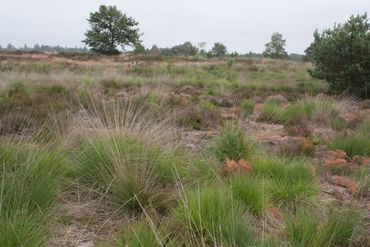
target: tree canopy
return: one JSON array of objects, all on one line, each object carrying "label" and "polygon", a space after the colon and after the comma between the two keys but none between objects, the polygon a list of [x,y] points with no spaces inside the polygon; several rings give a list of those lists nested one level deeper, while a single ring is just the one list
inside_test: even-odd
[{"label": "tree canopy", "polygon": [[335,25],[332,29],[327,29],[320,33],[316,30],[314,33],[314,42],[307,48],[306,53],[307,57],[315,66],[314,70],[310,71],[313,77],[327,80],[330,84],[330,88],[333,92],[340,93],[345,91],[356,94],[363,97],[369,98],[370,94],[370,24],[366,13],[363,15],[351,16],[347,23]]},{"label": "tree canopy", "polygon": [[283,39],[282,34],[276,32],[274,33],[273,33],[271,37],[271,41],[269,43],[265,44],[265,50],[263,53],[264,57],[267,57],[281,59],[287,58],[288,55],[286,51],[285,52],[286,41],[287,40]]},{"label": "tree canopy", "polygon": [[98,11],[90,13],[90,17],[87,19],[90,25],[90,29],[85,33],[86,39],[82,41],[87,44],[94,52],[110,55],[119,54],[119,46],[123,51],[127,45],[136,46],[140,43],[140,36],[138,27],[138,22],[122,13],[116,6],[109,6],[101,5]]},{"label": "tree canopy", "polygon": [[215,43],[211,51],[212,56],[219,57],[224,57],[227,53],[227,47],[221,43],[220,42],[216,42],[218,43]]}]

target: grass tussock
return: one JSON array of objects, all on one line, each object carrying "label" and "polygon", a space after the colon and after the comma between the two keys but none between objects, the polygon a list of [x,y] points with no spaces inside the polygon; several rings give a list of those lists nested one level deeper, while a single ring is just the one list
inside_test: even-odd
[{"label": "grass tussock", "polygon": [[279,158],[271,156],[257,157],[252,162],[253,175],[265,179],[270,180],[271,187],[270,188],[272,200],[283,208],[294,209],[299,206],[312,206],[315,201],[315,196],[318,192],[318,190],[314,180],[314,175],[312,167],[308,164],[306,160],[302,158],[296,158],[292,159],[284,158]]},{"label": "grass tussock", "polygon": [[247,135],[241,128],[236,125],[232,124],[228,124],[221,130],[221,134],[215,138],[213,146],[211,148],[213,152],[219,161],[223,162],[226,158],[236,160],[245,159],[251,156],[255,152],[256,148],[256,143],[251,139]]},{"label": "grass tussock", "polygon": [[242,205],[248,209],[251,213],[257,215],[261,215],[270,203],[271,196],[271,192],[269,190],[270,186],[266,180],[262,179],[254,178],[250,176],[237,176],[230,179],[230,185],[233,196],[235,198],[242,203]]},{"label": "grass tussock", "polygon": [[293,216],[288,217],[286,224],[287,236],[291,247],[292,246],[305,246],[313,247],[317,246],[340,247],[350,246],[358,230],[358,227],[361,221],[361,213],[353,210],[343,210],[341,209],[336,211],[332,211],[327,214],[324,220],[321,220],[319,216],[308,212],[301,212]]},{"label": "grass tussock", "polygon": [[243,216],[242,206],[230,196],[230,193],[222,189],[214,189],[208,188],[206,189],[200,189],[183,195],[179,205],[173,212],[174,216],[183,227],[185,231],[183,236],[185,237],[184,241],[194,246],[218,245],[237,246],[253,246],[254,241],[253,236],[248,223],[248,219]]},{"label": "grass tussock", "polygon": [[361,134],[357,134],[349,136],[342,137],[344,136],[337,136],[330,142],[330,146],[334,149],[337,149],[344,150],[350,158],[354,157],[356,155],[366,156],[370,156],[370,140],[369,136]]},{"label": "grass tussock", "polygon": [[118,206],[135,211],[141,211],[143,207],[150,207],[160,209],[164,209],[168,202],[165,194],[161,188],[161,182],[167,181],[171,178],[170,174],[173,168],[173,164],[168,156],[159,147],[147,145],[142,141],[134,137],[127,134],[118,133],[105,136],[100,136],[87,141],[80,150],[71,154],[76,164],[76,175],[84,183],[94,188],[99,189],[101,193],[106,193],[110,201]]},{"label": "grass tussock", "polygon": [[57,152],[46,148],[13,142],[3,140],[0,145],[0,165],[1,165],[0,178],[0,246],[39,246],[45,243],[48,233],[45,222],[49,218],[53,205],[61,184],[61,179],[64,172],[64,166],[63,157]]}]

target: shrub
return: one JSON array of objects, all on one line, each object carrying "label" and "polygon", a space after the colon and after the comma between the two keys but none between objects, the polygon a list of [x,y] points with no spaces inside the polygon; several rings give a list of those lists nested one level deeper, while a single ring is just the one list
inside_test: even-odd
[{"label": "shrub", "polygon": [[230,182],[232,192],[234,197],[239,201],[252,213],[260,216],[268,205],[270,197],[270,193],[268,189],[269,187],[268,182],[263,179],[258,179],[247,176],[237,176],[230,179],[232,180]]},{"label": "shrub", "polygon": [[321,34],[316,30],[314,34],[314,42],[307,48],[306,53],[309,60],[313,62],[315,69],[311,71],[312,76],[320,79],[324,79],[328,81],[330,85],[330,90],[339,93],[346,91],[368,98],[370,90],[370,85],[369,81],[370,75],[369,63],[370,49],[370,24],[366,13],[363,15],[353,16],[344,24],[335,25],[333,29],[326,29]]},{"label": "shrub", "polygon": [[242,129],[235,125],[229,124],[222,129],[220,136],[216,137],[213,144],[212,148],[218,160],[222,162],[227,158],[231,159],[236,160],[244,159],[251,155],[255,150],[256,146],[254,142],[246,136]]},{"label": "shrub", "polygon": [[222,189],[217,189],[205,188],[185,194],[180,202],[180,204],[173,212],[175,217],[186,231],[186,243],[194,242],[201,243],[206,243],[206,245],[247,246],[252,246],[253,242],[252,234],[247,224],[247,220],[243,216],[240,205],[232,199],[229,192]]}]

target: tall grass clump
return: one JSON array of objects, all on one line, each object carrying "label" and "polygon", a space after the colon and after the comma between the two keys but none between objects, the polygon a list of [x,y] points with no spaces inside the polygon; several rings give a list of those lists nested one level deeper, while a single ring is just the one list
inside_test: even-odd
[{"label": "tall grass clump", "polygon": [[268,182],[262,179],[255,178],[248,176],[237,176],[231,178],[230,185],[233,196],[239,201],[252,213],[256,215],[261,215],[269,204],[270,197],[271,197],[268,184]]},{"label": "tall grass clump", "polygon": [[295,159],[272,157],[274,156],[266,156],[264,157],[257,157],[252,162],[252,170],[254,176],[262,178],[269,179],[271,183],[270,189],[272,198],[271,199],[283,207],[289,209],[294,209],[300,206],[309,206],[314,204],[314,196],[317,194],[318,190],[314,182],[314,175],[312,169],[305,159],[301,158],[293,158]]},{"label": "tall grass clump", "polygon": [[330,146],[334,149],[340,149],[345,151],[350,158],[354,157],[355,155],[370,156],[370,140],[369,136],[362,134],[357,134],[353,135],[347,136],[344,137],[339,135],[335,137],[334,138],[330,143]]},{"label": "tall grass clump", "polygon": [[251,140],[241,128],[236,125],[232,124],[228,124],[221,130],[221,134],[215,138],[214,143],[211,148],[218,160],[222,162],[227,158],[229,159],[238,160],[247,158],[254,153],[255,149],[256,149],[256,145],[253,140]]},{"label": "tall grass clump", "polygon": [[120,132],[114,132],[87,140],[80,150],[72,152],[72,159],[76,164],[76,174],[82,183],[97,189],[102,193],[106,193],[109,201],[118,206],[136,212],[141,211],[143,207],[150,207],[158,209],[163,209],[167,207],[168,202],[162,187],[166,182],[170,182],[175,172],[173,169],[175,164],[181,163],[172,156],[168,155],[158,146],[152,143],[147,144],[139,138],[129,134]]},{"label": "tall grass clump", "polygon": [[135,223],[131,224],[127,228],[122,235],[118,239],[114,246],[119,247],[124,247],[128,246],[133,247],[140,247],[144,246],[147,247],[170,246],[174,246],[172,247],[179,246],[174,243],[174,241],[170,238],[170,234],[166,233],[166,226],[158,226],[148,217],[147,219],[145,218]]},{"label": "tall grass clump", "polygon": [[322,220],[316,213],[304,212],[300,212],[295,215],[286,217],[286,227],[287,235],[290,245],[290,246],[314,247],[318,246],[337,247],[343,247],[350,246],[357,232],[359,224],[361,223],[361,213],[357,211],[350,209],[343,210],[343,209],[329,212]]},{"label": "tall grass clump", "polygon": [[247,117],[252,114],[255,106],[255,101],[252,99],[243,99],[240,103],[240,108],[242,113],[244,117]]},{"label": "tall grass clump", "polygon": [[258,116],[257,120],[263,122],[275,123],[279,122],[280,118],[281,108],[278,102],[274,100],[270,100],[266,102],[265,102],[263,106],[259,115]]},{"label": "tall grass clump", "polygon": [[216,189],[206,188],[190,192],[183,195],[178,207],[174,210],[173,215],[179,222],[183,231],[184,242],[188,244],[191,243],[196,246],[253,246],[253,236],[249,226],[247,218],[243,214],[242,208],[238,202],[233,200],[229,192],[223,189]]},{"label": "tall grass clump", "polygon": [[338,110],[335,104],[335,101],[329,99],[315,98],[309,97],[292,104],[288,105],[285,109],[282,110],[279,116],[280,121],[285,124],[290,125],[300,124],[304,124],[308,121],[313,121],[320,124],[327,124],[331,122],[338,114]]},{"label": "tall grass clump", "polygon": [[60,186],[62,175],[64,172],[63,158],[58,152],[42,147],[18,143],[7,141],[3,141],[0,145],[0,163],[1,167],[0,172],[0,246],[42,246],[45,242],[48,233],[46,227],[46,221],[50,215],[50,211],[53,205]]},{"label": "tall grass clump", "polygon": [[350,245],[354,238],[358,230],[358,227],[361,222],[362,217],[360,212],[350,209],[341,210],[335,211],[329,213],[328,218],[323,227],[319,237],[320,244],[319,246],[345,247]]},{"label": "tall grass clump", "polygon": [[286,227],[287,237],[291,246],[298,247],[314,247],[319,246],[318,233],[320,225],[320,221],[319,217],[311,213],[305,212],[299,212],[295,215],[289,215],[286,220]]}]

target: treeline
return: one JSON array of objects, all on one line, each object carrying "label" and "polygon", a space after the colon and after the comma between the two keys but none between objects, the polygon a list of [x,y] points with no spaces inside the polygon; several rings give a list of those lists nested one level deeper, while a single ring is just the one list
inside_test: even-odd
[{"label": "treeline", "polygon": [[[126,53],[142,54],[144,55],[169,57],[173,56],[193,57],[216,58],[229,57],[240,58],[257,59],[261,59],[265,57],[262,53],[258,53],[250,52],[245,54],[241,54],[237,52],[227,53],[227,47],[221,43],[215,43],[212,49],[208,50],[205,49],[206,43],[202,42],[198,43],[197,46],[194,45],[190,42],[185,42],[185,43],[168,48],[161,48],[154,44],[151,49],[147,49],[141,45],[134,48],[133,52],[128,52]],[[37,44],[33,46],[29,46],[25,45],[21,47],[16,47],[11,44],[9,44],[3,48],[0,44],[0,51],[17,52],[15,51],[24,52],[45,52],[68,53],[84,53],[88,54],[94,52],[86,47],[76,47],[74,48],[58,46],[53,46],[41,44],[42,45]],[[304,55],[296,54],[291,54],[286,58],[290,60],[301,61],[305,60],[304,59]]]},{"label": "treeline", "polygon": [[9,43],[7,46],[3,47],[0,44],[0,51],[8,51],[12,52],[16,51],[33,52],[56,52],[61,53],[61,52],[82,53],[91,53],[91,52],[88,48],[84,47],[83,48],[79,47],[72,48],[68,47],[56,46],[52,46],[41,44],[42,45],[36,44],[33,47],[25,45],[22,47],[16,47],[13,45]]},{"label": "treeline", "polygon": [[[245,54],[241,54],[235,51],[230,53],[227,51],[227,47],[221,43],[215,43],[213,47],[209,50],[204,49],[206,43],[204,42],[198,43],[197,47],[188,41],[182,44],[174,46],[170,48],[161,48],[154,44],[151,49],[146,49],[140,45],[140,47],[136,47],[134,51],[135,54],[145,54],[153,56],[182,56],[187,57],[191,56],[196,57],[214,58],[231,57],[238,58],[261,59],[267,56],[265,54],[259,53],[250,52]],[[304,61],[304,55],[296,54],[289,54],[286,58],[290,60],[300,61]]]}]

